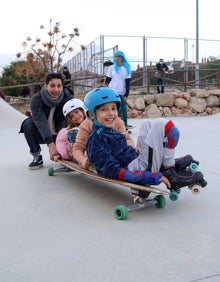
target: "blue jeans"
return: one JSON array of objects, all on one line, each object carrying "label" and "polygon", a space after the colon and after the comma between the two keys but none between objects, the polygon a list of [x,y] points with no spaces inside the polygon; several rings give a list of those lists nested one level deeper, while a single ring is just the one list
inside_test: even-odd
[{"label": "blue jeans", "polygon": [[158,84],[157,89],[157,93],[164,93],[164,82],[163,78],[159,77],[157,79],[157,86]]},{"label": "blue jeans", "polygon": [[[34,156],[36,156],[40,154],[41,150],[40,144],[46,144],[43,139],[33,121],[31,118],[28,118],[24,120],[21,126],[21,128],[19,133],[24,133],[26,140],[30,149],[30,153]],[[55,142],[56,136],[53,136]]]}]

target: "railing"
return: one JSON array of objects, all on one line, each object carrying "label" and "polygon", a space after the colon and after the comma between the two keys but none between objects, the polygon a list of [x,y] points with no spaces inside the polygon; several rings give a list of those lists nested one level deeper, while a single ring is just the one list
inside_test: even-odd
[{"label": "railing", "polygon": [[[197,88],[220,88],[220,69],[200,69],[200,75],[199,80],[195,80],[195,70],[175,70],[175,72],[170,74],[166,74],[163,78],[165,87],[171,90],[176,89],[186,92],[188,89]],[[140,86],[140,80],[146,81],[146,85],[144,85],[147,93],[151,93],[157,86],[157,78],[155,74],[155,70],[147,70],[147,72],[139,72],[139,78],[135,73],[135,75],[131,82],[132,86],[138,88],[138,83]]]},{"label": "railing", "polygon": [[[177,89],[184,92],[190,89],[198,87],[199,88],[220,88],[220,69],[199,69],[200,75],[199,81],[195,81],[195,70],[189,69],[191,70],[175,70],[175,72],[171,74],[165,74],[164,81],[167,91],[172,91]],[[133,89],[134,90],[140,89],[141,92],[148,93],[154,93],[156,89],[157,85],[155,73],[155,70],[151,69],[146,70],[148,71],[140,71],[140,70],[132,72],[131,87],[131,93]],[[79,77],[69,80],[69,86],[74,92],[76,96],[79,93],[85,93],[96,87],[100,86],[100,82],[105,76],[95,75],[90,75],[86,76]],[[36,82],[36,83],[8,86],[0,87],[0,89],[4,92],[5,89],[13,89],[25,87],[30,89],[29,98],[34,94],[34,89],[38,86],[42,87],[43,83],[41,81],[40,83]]]}]

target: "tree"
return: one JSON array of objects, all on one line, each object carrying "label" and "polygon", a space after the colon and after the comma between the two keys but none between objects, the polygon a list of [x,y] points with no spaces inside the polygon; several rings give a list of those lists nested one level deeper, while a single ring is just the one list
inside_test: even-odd
[{"label": "tree", "polygon": [[[60,23],[58,22],[53,25],[51,18],[50,25],[48,30],[41,24],[40,29],[44,31],[48,37],[45,42],[38,37],[34,41],[28,36],[22,44],[24,51],[16,54],[16,55],[19,60],[11,63],[9,67],[4,69],[0,81],[0,86],[10,86],[18,84],[31,84],[35,83],[35,86],[38,87],[40,83],[44,83],[46,77],[48,73],[54,71],[58,72],[61,71],[63,60],[64,55],[68,52],[73,52],[73,45],[77,43],[74,41],[74,37],[79,35],[79,28],[73,28],[73,32],[66,34],[62,33],[60,29]],[[29,85],[23,88],[19,88],[19,91],[11,90],[7,89],[8,95],[12,95],[15,91],[17,95],[25,96],[30,94],[32,96],[35,90],[33,85]],[[82,44],[80,49],[84,50],[85,48]]]},{"label": "tree", "polygon": [[[26,83],[26,80],[25,78],[21,73],[18,77],[15,70],[21,67],[19,65],[24,63],[26,62],[12,62],[9,67],[4,68],[1,79],[0,80],[0,85],[4,87],[4,86],[8,87],[9,86],[21,85]],[[30,91],[28,87],[24,86],[25,87],[15,87],[7,89],[7,87],[4,91],[4,93],[8,96],[22,96],[24,97],[29,95]]]},{"label": "tree", "polygon": [[[40,27],[41,30],[45,31],[48,37],[48,41],[43,41],[38,36],[35,40],[28,36],[26,40],[22,44],[24,51],[23,53],[19,52],[16,56],[21,59],[27,62],[19,67],[16,71],[18,75],[25,72],[28,83],[31,80],[42,81],[49,72],[60,71],[62,67],[62,63],[64,55],[68,52],[73,52],[73,43],[76,44],[74,41],[74,37],[79,35],[79,28],[73,28],[73,32],[68,34],[62,33],[60,29],[60,23],[58,22],[53,25],[51,18],[50,22],[49,31],[42,25]],[[85,48],[84,46],[81,46],[81,50]]]},{"label": "tree", "polygon": [[220,59],[216,57],[212,56],[209,56],[206,63],[202,64],[202,66],[200,70],[200,78],[201,78],[207,83],[212,83],[214,79],[215,81],[217,76],[218,78],[220,74],[219,70],[220,68]]}]

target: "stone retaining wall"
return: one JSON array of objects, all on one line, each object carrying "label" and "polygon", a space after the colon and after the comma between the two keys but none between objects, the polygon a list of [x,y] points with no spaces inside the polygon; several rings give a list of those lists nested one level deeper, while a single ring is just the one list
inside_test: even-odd
[{"label": "stone retaining wall", "polygon": [[[128,118],[139,118],[144,117],[153,118],[160,117],[183,116],[191,116],[212,115],[220,112],[220,89],[206,90],[196,89],[192,89],[187,92],[172,91],[162,94],[148,94],[144,95],[142,90],[140,95],[137,90],[132,94],[132,90],[127,100],[128,107]],[[16,98],[11,97],[9,103],[18,110],[24,114],[29,109],[29,105],[30,99]]]},{"label": "stone retaining wall", "polygon": [[152,94],[142,95],[134,94],[130,94],[127,100],[128,108],[128,118],[142,117],[155,118],[159,117],[182,116],[191,116],[212,115],[220,112],[220,89],[208,90],[192,89],[187,92],[179,92],[175,91],[167,93],[159,94]]}]

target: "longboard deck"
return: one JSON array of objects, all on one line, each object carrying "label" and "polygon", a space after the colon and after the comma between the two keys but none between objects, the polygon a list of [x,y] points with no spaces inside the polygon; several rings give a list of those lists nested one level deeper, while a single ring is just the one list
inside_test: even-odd
[{"label": "longboard deck", "polygon": [[169,195],[170,193],[171,192],[162,189],[150,186],[144,186],[137,184],[127,182],[109,178],[104,177],[100,176],[96,173],[82,168],[76,163],[72,161],[62,160],[58,160],[59,163],[64,166],[70,169],[71,170],[76,171],[83,174],[101,181],[108,182],[120,185],[126,187],[128,187],[132,189],[144,191],[161,195]]}]

